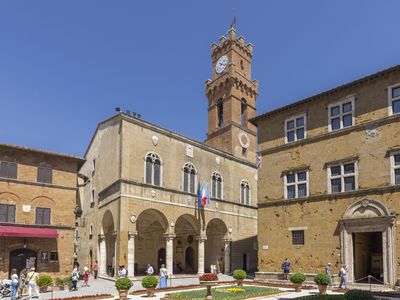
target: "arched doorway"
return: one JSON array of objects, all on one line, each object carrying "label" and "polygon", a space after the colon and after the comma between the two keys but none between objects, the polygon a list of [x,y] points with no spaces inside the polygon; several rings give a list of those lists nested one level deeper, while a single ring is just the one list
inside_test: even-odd
[{"label": "arched doorway", "polygon": [[[207,223],[206,233],[207,239],[205,245],[205,272],[211,272],[211,265],[215,265],[218,272],[225,273],[225,263],[231,263],[225,260],[225,246],[224,239],[227,233],[227,227],[224,222],[220,219],[213,219]],[[226,269],[228,270],[229,266]]]},{"label": "arched doorway", "polygon": [[166,240],[164,235],[168,228],[168,222],[165,216],[159,211],[155,209],[146,209],[138,217],[136,224],[136,228],[138,233],[135,243],[135,262],[137,266],[137,275],[145,274],[148,264],[151,264],[157,274],[162,262],[166,265]]},{"label": "arched doorway", "polygon": [[101,253],[100,255],[105,257],[100,257],[100,263],[105,265],[101,267],[103,267],[107,275],[112,277],[115,275],[116,263],[116,242],[117,238],[114,223],[114,219],[112,214],[108,209],[103,216],[102,225],[102,230],[104,237],[105,245],[105,249],[100,252],[102,252],[105,250],[105,253]]},{"label": "arched doorway", "polygon": [[195,267],[195,253],[193,248],[192,247],[188,247],[185,252],[185,272],[190,273],[191,273],[195,272],[196,268]]},{"label": "arched doorway", "polygon": [[155,273],[158,273],[160,269],[162,264],[166,265],[166,249],[164,248],[162,248],[158,250],[157,260],[158,262],[158,267],[156,271],[155,269]]},{"label": "arched doorway", "polygon": [[[379,276],[381,280],[386,284],[394,285],[396,280],[395,238],[394,233],[395,215],[391,214],[388,208],[378,201],[365,199],[351,204],[346,211],[340,221],[341,225],[341,233],[340,237],[341,247],[341,263],[347,267],[348,271],[348,282],[354,282],[366,275]],[[379,275],[382,274],[383,278]]]},{"label": "arched doorway", "polygon": [[17,270],[17,274],[20,274],[21,270],[25,268],[29,269],[29,268],[33,267],[37,268],[37,254],[38,253],[33,250],[27,249],[18,249],[10,252],[9,274],[11,274],[11,270],[15,269]]},{"label": "arched doorway", "polygon": [[[185,214],[180,216],[177,220],[175,224],[175,234],[176,236],[174,240],[174,262],[175,260],[174,269],[174,273],[186,273],[188,274],[197,272],[197,262],[198,242],[195,237],[199,236],[200,228],[200,223],[198,219],[194,216],[189,214]],[[188,257],[188,253],[189,255],[189,260]]]}]

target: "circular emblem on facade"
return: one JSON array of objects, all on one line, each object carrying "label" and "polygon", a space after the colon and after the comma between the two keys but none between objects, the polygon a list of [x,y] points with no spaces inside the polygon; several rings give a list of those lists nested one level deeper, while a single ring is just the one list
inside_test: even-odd
[{"label": "circular emblem on facade", "polygon": [[240,145],[244,148],[247,149],[250,145],[250,140],[248,134],[242,131],[241,131],[238,136]]},{"label": "circular emblem on facade", "polygon": [[156,195],[156,191],[154,190],[151,191],[151,196],[154,198]]},{"label": "circular emblem on facade", "polygon": [[132,222],[133,224],[136,223],[137,219],[137,216],[134,214],[133,213],[130,217],[131,224]]},{"label": "circular emblem on facade", "polygon": [[156,136],[152,136],[152,142],[154,146],[157,146],[158,142],[158,137]]}]

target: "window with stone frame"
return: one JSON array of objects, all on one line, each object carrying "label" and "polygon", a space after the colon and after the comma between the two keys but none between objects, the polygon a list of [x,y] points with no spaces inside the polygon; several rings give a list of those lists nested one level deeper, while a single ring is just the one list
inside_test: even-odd
[{"label": "window with stone frame", "polygon": [[285,120],[285,142],[288,143],[300,140],[305,139],[306,135],[306,114],[304,114]]},{"label": "window with stone frame", "polygon": [[196,170],[193,164],[191,163],[186,163],[183,168],[183,191],[191,193],[195,193],[196,179]]},{"label": "window with stone frame", "polygon": [[52,179],[53,171],[51,168],[45,167],[41,167],[41,166],[37,168],[37,182],[43,183],[52,184]]},{"label": "window with stone frame", "polygon": [[13,179],[17,179],[17,163],[14,162],[2,161],[0,163],[0,177]]},{"label": "window with stone frame", "polygon": [[329,131],[333,131],[348,127],[353,126],[355,122],[354,115],[354,96],[345,100],[329,105],[328,109],[329,119]]},{"label": "window with stone frame", "polygon": [[395,152],[397,153],[391,153],[390,157],[391,171],[391,184],[394,185],[400,185],[400,152]]},{"label": "window with stone frame", "polygon": [[223,183],[222,176],[217,172],[213,172],[212,176],[211,195],[213,198],[222,199],[223,195]]},{"label": "window with stone frame", "polygon": [[250,205],[250,186],[248,181],[247,180],[243,180],[241,181],[240,190],[240,203]]},{"label": "window with stone frame", "polygon": [[389,97],[389,115],[392,115],[400,113],[400,84],[399,84],[389,87],[388,91]]},{"label": "window with stone frame", "polygon": [[16,206],[11,204],[0,204],[0,222],[7,223],[15,223],[15,216]]},{"label": "window with stone frame", "polygon": [[343,192],[354,191],[358,189],[358,176],[357,161],[351,162],[346,162],[330,165],[328,167],[328,187],[329,193],[338,193]]},{"label": "window with stone frame", "polygon": [[304,245],[304,230],[294,230],[290,232],[292,233],[292,244],[295,245]]},{"label": "window with stone frame", "polygon": [[51,219],[51,209],[49,208],[37,207],[36,209],[36,213],[35,224],[40,225],[50,225]]},{"label": "window with stone frame", "polygon": [[308,196],[308,191],[309,181],[308,170],[302,170],[300,171],[292,172],[284,174],[284,195],[285,199],[290,199],[306,197]]},{"label": "window with stone frame", "polygon": [[57,261],[59,260],[58,253],[57,251],[51,251],[50,254],[50,261]]},{"label": "window with stone frame", "polygon": [[161,161],[159,156],[155,153],[148,153],[145,158],[145,183],[153,185],[160,186],[161,184]]}]

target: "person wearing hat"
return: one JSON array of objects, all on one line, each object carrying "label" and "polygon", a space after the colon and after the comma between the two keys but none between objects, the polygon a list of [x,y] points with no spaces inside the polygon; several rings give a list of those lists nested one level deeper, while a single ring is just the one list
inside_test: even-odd
[{"label": "person wearing hat", "polygon": [[325,267],[325,273],[329,276],[330,280],[329,285],[331,288],[333,279],[331,268],[331,264],[329,261],[328,263]]},{"label": "person wearing hat", "polygon": [[26,281],[28,285],[28,289],[29,299],[32,299],[32,290],[34,290],[38,299],[40,296],[39,290],[37,284],[37,280],[39,276],[40,275],[36,272],[34,267],[33,266],[30,270],[30,271],[26,276]]}]

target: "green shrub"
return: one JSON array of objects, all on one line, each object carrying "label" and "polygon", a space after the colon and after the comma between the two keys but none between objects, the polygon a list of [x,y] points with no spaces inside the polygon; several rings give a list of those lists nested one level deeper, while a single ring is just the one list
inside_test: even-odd
[{"label": "green shrub", "polygon": [[60,277],[57,277],[55,280],[56,285],[59,286],[63,286],[65,281],[64,282],[64,278]]},{"label": "green shrub", "polygon": [[289,278],[291,282],[296,284],[301,283],[303,283],[306,279],[306,278],[304,274],[300,272],[295,272],[297,273],[293,273],[290,277],[291,278]]},{"label": "green shrub", "polygon": [[314,282],[318,285],[328,285],[330,282],[330,278],[327,274],[321,273],[317,275],[314,278]]},{"label": "green shrub", "polygon": [[40,275],[38,279],[37,278],[37,283],[38,287],[42,287],[51,285],[53,281],[52,277],[48,275]]},{"label": "green shrub", "polygon": [[67,276],[63,278],[64,284],[69,284],[71,281],[71,276]]},{"label": "green shrub", "polygon": [[233,274],[233,278],[237,280],[242,280],[246,278],[247,276],[247,275],[246,271],[245,271],[241,269],[238,269],[234,270]]},{"label": "green shrub", "polygon": [[142,280],[142,286],[145,288],[154,288],[156,287],[158,283],[158,279],[154,276],[145,276]]},{"label": "green shrub", "polygon": [[354,289],[354,290],[347,291],[344,296],[345,299],[348,300],[371,300],[376,299],[370,292],[361,290]]},{"label": "green shrub", "polygon": [[132,286],[133,285],[131,280],[125,277],[124,277],[117,279],[115,283],[115,286],[117,290],[129,290]]}]

